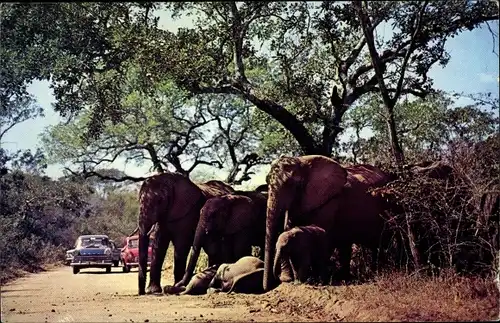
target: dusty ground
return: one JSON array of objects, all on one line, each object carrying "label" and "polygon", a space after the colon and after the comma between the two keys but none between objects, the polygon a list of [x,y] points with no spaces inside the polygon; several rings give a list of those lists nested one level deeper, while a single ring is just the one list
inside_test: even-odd
[{"label": "dusty ground", "polygon": [[[3,286],[1,292],[2,304],[2,322],[140,322],[191,321],[213,322],[234,320],[243,321],[288,321],[292,319],[296,321],[305,321],[305,317],[297,316],[292,318],[286,315],[272,312],[270,308],[265,309],[259,297],[248,295],[229,295],[221,294],[201,296],[137,296],[137,271],[122,274],[121,267],[113,268],[113,272],[107,275],[103,269],[85,269],[79,274],[73,275],[70,267],[63,267],[36,274],[31,274],[16,281]],[[164,279],[161,284],[172,283]]]},{"label": "dusty ground", "polygon": [[[453,278],[443,280],[415,279],[399,276],[389,277],[373,283],[355,286],[319,287],[304,285],[283,284],[274,290],[262,295],[240,295],[215,294],[200,296],[137,296],[137,270],[124,274],[120,267],[114,268],[112,273],[106,274],[103,269],[87,269],[74,276],[70,267],[60,267],[36,274],[31,274],[1,287],[1,322],[158,322],[187,321],[191,322],[244,321],[274,321],[279,322],[302,321],[490,321],[499,319],[499,293],[494,283],[489,280]],[[163,278],[162,285],[171,284],[171,279]],[[169,278],[171,270],[167,270],[163,273]]]}]

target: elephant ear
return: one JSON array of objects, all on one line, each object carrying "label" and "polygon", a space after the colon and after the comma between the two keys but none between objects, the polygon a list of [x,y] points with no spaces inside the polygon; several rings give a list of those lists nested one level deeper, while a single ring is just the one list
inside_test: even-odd
[{"label": "elephant ear", "polygon": [[347,179],[347,171],[338,163],[332,159],[324,156],[316,155],[300,156],[304,171],[304,175],[303,191],[301,201],[301,211],[306,213],[320,206],[342,191]]},{"label": "elephant ear", "polygon": [[223,220],[224,229],[225,227],[224,234],[231,235],[240,232],[246,229],[251,226],[254,222],[254,218],[253,213],[255,207],[252,200],[246,196],[232,195],[227,196],[229,202],[227,206],[226,215]]}]

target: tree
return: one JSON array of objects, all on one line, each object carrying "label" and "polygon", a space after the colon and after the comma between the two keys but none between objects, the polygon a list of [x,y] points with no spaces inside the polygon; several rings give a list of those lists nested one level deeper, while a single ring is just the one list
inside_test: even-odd
[{"label": "tree", "polygon": [[[103,179],[142,181],[142,177],[136,178],[122,174],[120,177],[103,175],[102,167],[122,158],[137,165],[142,165],[146,162],[150,163],[151,169],[157,172],[175,171],[188,176],[198,165],[207,165],[219,167],[228,166],[228,155],[231,168],[227,179],[228,183],[238,183],[249,178],[251,168],[261,162],[258,155],[250,152],[255,148],[257,140],[252,134],[250,106],[236,97],[222,97],[218,95],[207,95],[188,98],[186,93],[167,81],[156,83],[142,79],[138,68],[132,67],[123,82],[119,85],[121,98],[114,99],[120,105],[123,116],[117,121],[106,120],[102,122],[99,136],[87,136],[85,130],[92,121],[93,110],[88,108],[80,112],[69,121],[49,128],[43,135],[42,140],[50,162],[73,163],[87,176],[98,176]],[[82,95],[92,95],[99,86],[81,87]],[[245,165],[238,180],[237,176],[241,165]],[[71,173],[76,172],[66,167]]]},{"label": "tree", "polygon": [[[394,70],[406,62],[406,72],[402,84],[387,81],[389,93],[426,95],[433,87],[426,73],[435,63],[447,64],[444,42],[462,30],[477,28],[482,22],[498,19],[497,5],[485,1],[467,2],[446,1],[422,7],[415,2],[369,2],[370,32],[383,24],[393,23],[395,30],[390,40],[385,41],[379,55],[379,64],[373,64],[366,46],[369,40],[356,14],[356,2],[339,3],[326,1],[319,4],[307,2],[240,2],[172,3],[164,4],[176,15],[188,14],[197,16],[194,28],[179,29],[176,34],[159,29],[150,14],[161,5],[145,4],[71,4],[35,5],[9,4],[2,22],[2,41],[23,64],[41,50],[41,44],[50,44],[50,54],[39,53],[48,64],[25,79],[44,78],[53,73],[56,109],[64,114],[82,109],[88,99],[79,95],[79,86],[96,76],[111,75],[98,83],[99,93],[113,92],[123,73],[122,69],[130,63],[137,64],[143,69],[142,75],[149,75],[155,82],[168,79],[192,94],[211,94],[234,95],[246,100],[281,124],[297,142],[302,153],[330,155],[342,127],[343,116],[352,105],[367,94],[381,91],[379,77],[394,79]],[[122,108],[111,100],[95,100],[91,106],[96,115],[91,123],[93,132],[98,133],[101,119],[120,120]],[[414,38],[415,7],[422,11],[420,24],[426,27]],[[24,39],[22,45],[12,39]]]},{"label": "tree", "polygon": [[[14,127],[27,120],[41,116],[43,116],[43,110],[34,100],[30,95],[24,93],[20,95],[14,94],[7,95],[7,91],[2,91],[2,98],[0,112],[0,144],[6,134]],[[40,149],[33,152],[30,150],[19,150],[12,152],[0,147],[0,174],[5,174],[8,168],[19,169],[35,173],[42,172],[47,166],[42,162],[44,157]],[[2,84],[2,89],[5,89],[4,84]],[[6,82],[3,78],[0,82]]]},{"label": "tree", "polygon": [[[447,38],[454,36],[462,28],[472,28],[479,22],[491,19],[495,14],[486,19],[488,10],[493,8],[484,2],[476,2],[478,6],[470,15],[461,22],[462,16],[458,15],[463,8],[463,2],[444,2],[410,1],[405,3],[404,8],[391,18],[394,26],[401,31],[394,36],[391,45],[397,48],[404,47],[404,52],[401,52],[402,60],[398,67],[399,73],[389,70],[376,47],[374,33],[377,21],[377,15],[373,13],[378,10],[377,5],[369,5],[367,1],[354,1],[353,4],[362,27],[382,99],[386,108],[386,121],[389,132],[392,151],[397,165],[401,166],[404,162],[404,154],[399,142],[394,116],[394,108],[401,95],[405,93],[404,89],[414,89],[410,93],[423,97],[430,89],[432,83],[428,81],[427,74],[432,66],[437,62],[444,66],[450,58],[444,47]],[[394,89],[387,88],[391,82],[395,85]],[[405,78],[407,72],[412,74]],[[457,23],[462,25],[457,29]],[[497,13],[494,19],[498,19]]]},{"label": "tree", "polygon": [[[498,122],[498,117],[494,117],[493,108],[480,102],[474,104],[462,106],[456,106],[452,96],[442,92],[437,92],[422,99],[400,101],[394,108],[394,120],[397,131],[396,135],[401,139],[401,147],[409,163],[418,162],[424,159],[440,159],[446,156],[445,152],[450,149],[450,145],[457,140],[463,142],[478,143],[495,133],[495,128]],[[384,148],[390,144],[391,138],[388,131],[385,106],[380,96],[373,96],[360,101],[360,105],[352,109],[348,112],[346,120],[350,130],[358,136],[353,136],[344,144],[343,153],[350,155],[348,160],[366,162],[389,161],[392,155]],[[361,138],[358,134],[369,129],[374,134],[369,138]]]}]

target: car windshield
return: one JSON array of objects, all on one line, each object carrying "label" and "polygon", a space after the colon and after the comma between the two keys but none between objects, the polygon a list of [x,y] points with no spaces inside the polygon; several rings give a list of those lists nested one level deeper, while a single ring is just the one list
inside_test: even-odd
[{"label": "car windshield", "polygon": [[138,248],[138,239],[132,239],[128,241],[128,247],[131,248]]},{"label": "car windshield", "polygon": [[94,247],[107,246],[108,244],[108,239],[99,237],[92,237],[88,238],[82,238],[81,241],[81,246],[84,247]]}]

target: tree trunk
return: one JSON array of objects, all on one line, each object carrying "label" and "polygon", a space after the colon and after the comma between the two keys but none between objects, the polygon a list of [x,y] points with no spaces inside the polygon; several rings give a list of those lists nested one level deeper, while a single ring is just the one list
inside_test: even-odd
[{"label": "tree trunk", "polygon": [[421,265],[420,255],[418,250],[416,246],[415,237],[412,226],[411,225],[411,221],[410,214],[407,212],[405,216],[406,217],[407,233],[409,244],[410,250],[412,254],[412,257],[414,261],[415,267],[416,270],[420,269]]},{"label": "tree trunk", "polygon": [[399,141],[398,135],[396,129],[396,125],[394,115],[393,106],[387,106],[386,104],[387,114],[388,114],[387,123],[389,133],[389,137],[391,142],[391,150],[396,164],[400,169],[404,164],[404,154]]}]

